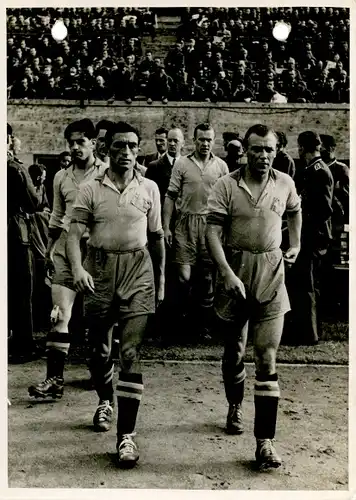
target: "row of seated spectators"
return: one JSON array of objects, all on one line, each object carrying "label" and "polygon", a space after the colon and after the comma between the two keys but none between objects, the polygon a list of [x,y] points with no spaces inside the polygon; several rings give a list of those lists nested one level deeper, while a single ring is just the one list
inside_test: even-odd
[{"label": "row of seated spectators", "polygon": [[139,37],[145,34],[150,34],[154,38],[157,25],[157,15],[155,9],[143,7],[120,8],[116,7],[100,7],[92,8],[88,7],[86,8],[21,8],[7,9],[7,28],[8,36],[17,34],[22,35],[40,33],[46,30],[49,32],[55,21],[61,19],[67,28],[69,36],[90,38],[99,34],[108,36],[112,35],[128,37]]},{"label": "row of seated spectators", "polygon": [[[225,100],[229,95],[237,100],[248,100],[269,101],[269,95],[275,102],[349,102],[349,30],[350,24],[349,9],[345,8],[308,7],[294,8],[204,8],[186,8],[183,13],[181,23],[177,31],[178,38],[185,41],[185,50],[179,43],[171,49],[167,59],[167,73],[172,76],[184,66],[189,76],[195,77],[197,67],[201,70],[200,75],[210,80],[216,76],[217,82],[212,83],[220,100]],[[290,34],[285,42],[279,42],[271,35],[276,20],[283,20],[289,24],[291,29]],[[241,65],[244,60],[245,71],[242,76],[240,70],[231,75],[232,70]],[[210,71],[211,66],[215,66],[217,75]],[[284,95],[279,99],[276,93]],[[232,85],[231,92],[228,85]]]},{"label": "row of seated spectators", "polygon": [[[281,43],[270,37],[266,39],[231,35],[231,23],[244,27],[252,23],[259,28],[274,22],[276,9],[244,9],[208,8],[190,12],[186,8],[182,17],[184,21],[178,30],[180,37],[189,33],[190,37],[178,41],[170,50],[164,62],[147,51],[143,58],[140,38],[132,37],[126,39],[120,36],[98,37],[93,35],[93,40],[73,37],[58,44],[45,35],[39,39],[20,37],[16,35],[8,37],[8,98],[52,98],[105,100],[114,99],[131,101],[136,98],[145,98],[149,100],[173,100],[259,102],[319,102],[349,103],[349,42],[339,37],[337,42],[323,32],[315,31],[315,37],[296,38],[292,21],[287,15],[300,11],[300,16],[307,13],[307,9],[277,9],[281,17],[285,16],[292,26],[291,34],[287,42]],[[330,9],[348,31],[348,9]],[[323,12],[324,8],[309,9],[311,21]],[[319,24],[325,26],[332,13],[326,8],[323,24],[319,19]],[[230,16],[228,27],[224,15]],[[303,18],[293,24],[306,23]],[[190,31],[181,28],[190,25]]]}]

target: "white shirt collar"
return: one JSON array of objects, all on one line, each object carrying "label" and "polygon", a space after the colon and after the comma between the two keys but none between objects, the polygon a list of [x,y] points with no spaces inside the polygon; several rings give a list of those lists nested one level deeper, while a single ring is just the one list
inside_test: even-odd
[{"label": "white shirt collar", "polygon": [[166,152],[166,155],[171,165],[172,165],[174,161],[176,161],[180,158],[180,154],[179,156],[173,157],[170,155],[168,154],[170,153]]}]

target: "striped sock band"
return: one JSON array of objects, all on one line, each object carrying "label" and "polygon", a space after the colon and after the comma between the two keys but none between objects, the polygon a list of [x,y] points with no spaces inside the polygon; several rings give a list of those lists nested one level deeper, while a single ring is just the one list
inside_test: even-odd
[{"label": "striped sock band", "polygon": [[133,432],[135,428],[137,415],[144,387],[143,384],[142,374],[125,373],[120,372],[115,394],[117,397],[118,415],[117,426],[117,432],[118,436]]},{"label": "striped sock band", "polygon": [[280,392],[277,374],[265,375],[258,373],[257,372],[254,389],[255,415],[254,435],[258,439],[273,439],[275,435],[279,397],[280,397]]},{"label": "striped sock band", "polygon": [[61,332],[53,331],[48,333],[46,341],[47,369],[47,378],[54,377],[58,377],[63,378],[64,367],[66,358],[67,357],[70,345],[70,336],[68,332]]}]

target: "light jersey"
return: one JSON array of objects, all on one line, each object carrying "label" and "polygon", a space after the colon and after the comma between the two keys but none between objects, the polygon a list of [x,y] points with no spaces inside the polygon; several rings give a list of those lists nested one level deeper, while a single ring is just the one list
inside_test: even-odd
[{"label": "light jersey", "polygon": [[56,173],[53,183],[53,208],[49,223],[49,228],[60,228],[66,231],[69,230],[73,207],[80,185],[96,177],[102,173],[107,169],[107,165],[98,158],[95,158],[95,161],[92,167],[88,169],[82,181],[78,184],[73,172],[73,166],[61,170]]},{"label": "light jersey", "polygon": [[301,201],[296,191],[294,182],[288,174],[271,169],[267,183],[259,199],[255,200],[252,196],[249,189],[244,180],[245,166],[217,181],[212,190],[208,203],[208,224],[215,224],[224,226],[224,238],[226,245],[235,249],[241,249],[256,253],[272,251],[280,247],[282,238],[281,226],[282,222],[282,216],[285,211],[292,212],[297,212],[301,210]]},{"label": "light jersey", "polygon": [[88,245],[108,251],[123,252],[143,248],[147,243],[147,231],[154,232],[162,230],[161,215],[160,193],[155,182],[145,178],[136,170],[132,180],[123,192],[119,191],[106,173],[82,185],[79,190],[73,211],[72,222],[78,222],[87,225],[89,232]]},{"label": "light jersey", "polygon": [[181,157],[176,161],[172,171],[167,196],[176,201],[176,207],[179,213],[204,215],[208,213],[207,203],[209,195],[214,184],[221,177],[229,173],[228,167],[224,161],[212,154],[209,161],[203,169],[197,162],[193,154]]}]

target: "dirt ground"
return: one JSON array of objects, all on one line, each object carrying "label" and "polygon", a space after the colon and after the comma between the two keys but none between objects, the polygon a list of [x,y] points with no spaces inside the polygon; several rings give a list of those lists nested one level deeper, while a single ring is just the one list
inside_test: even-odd
[{"label": "dirt ground", "polygon": [[45,361],[41,360],[23,365],[9,365],[9,395],[12,405],[8,411],[8,488],[153,488],[231,490],[348,490],[348,368],[344,366],[337,367],[305,366],[279,366],[279,372],[282,395],[280,406],[276,445],[285,463],[279,470],[261,473],[254,469],[253,406],[253,367],[249,365],[244,410],[246,432],[240,436],[226,436],[223,431],[227,411],[219,364],[211,362],[201,364],[158,362],[144,363],[145,390],[137,425],[137,440],[140,450],[140,461],[135,469],[128,471],[118,469],[115,462],[115,424],[109,433],[96,434],[92,430],[92,418],[97,402],[96,393],[84,388],[89,375],[84,364],[71,364],[67,369],[65,395],[62,400],[41,402],[30,398],[27,393],[27,386],[42,379],[45,371]]}]

